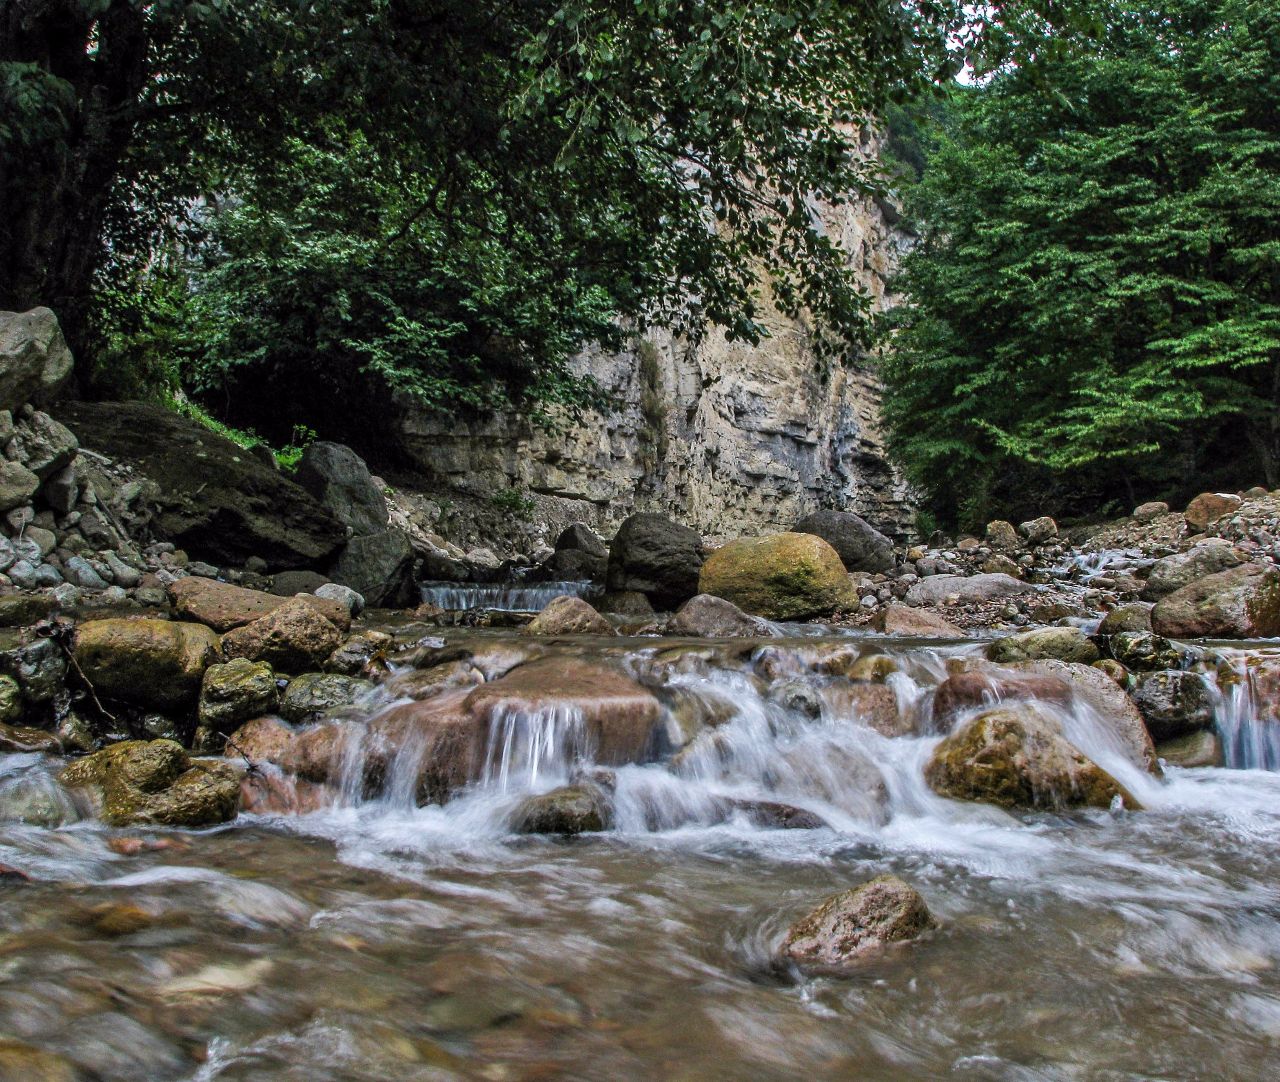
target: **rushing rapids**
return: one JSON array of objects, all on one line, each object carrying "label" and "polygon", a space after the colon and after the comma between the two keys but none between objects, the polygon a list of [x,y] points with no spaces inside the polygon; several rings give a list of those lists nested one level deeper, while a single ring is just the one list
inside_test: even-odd
[{"label": "rushing rapids", "polygon": [[[949,678],[981,667],[982,643],[927,644],[822,635],[764,640],[550,640],[461,629],[424,645],[383,684],[315,726],[263,725],[242,735],[247,813],[225,828],[200,833],[107,829],[81,815],[40,755],[0,757],[0,810],[20,799],[40,820],[0,824],[5,905],[0,910],[0,1034],[63,1056],[109,1079],[390,1078],[837,1078],[1112,1079],[1268,1076],[1280,1052],[1280,723],[1261,706],[1250,666],[1279,652],[1274,644],[1201,652],[1227,766],[1151,772],[1133,738],[1084,690],[1017,676],[975,686]],[[938,796],[924,776],[940,741],[1001,699],[1034,699],[1039,711],[1142,806],[1020,812]],[[918,943],[840,978],[802,973],[775,961],[788,921],[830,893],[891,870],[918,886],[941,925]],[[573,839],[525,834],[531,802],[574,788],[591,794],[594,827]]]}]

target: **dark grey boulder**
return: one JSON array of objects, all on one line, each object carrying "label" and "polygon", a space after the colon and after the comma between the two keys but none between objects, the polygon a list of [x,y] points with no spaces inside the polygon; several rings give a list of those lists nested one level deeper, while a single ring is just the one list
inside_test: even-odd
[{"label": "dark grey boulder", "polygon": [[416,600],[416,588],[413,575],[414,553],[408,537],[399,529],[389,528],[374,534],[352,537],[330,569],[331,581],[350,587],[362,595],[369,606],[386,608],[407,605]]},{"label": "dark grey boulder", "polygon": [[295,476],[296,482],[309,492],[356,536],[378,533],[386,529],[388,522],[388,508],[385,496],[374,482],[365,461],[348,446],[326,441],[316,441],[308,446],[300,459]]},{"label": "dark grey boulder", "polygon": [[650,513],[640,513],[631,516],[623,522],[611,546],[607,570],[607,584],[610,591],[640,591],[658,608],[673,609],[698,593],[698,581],[704,558],[701,538],[698,533],[661,515]]},{"label": "dark grey boulder", "polygon": [[894,565],[893,542],[856,514],[829,510],[819,510],[800,519],[793,528],[793,532],[817,535],[833,547],[848,571],[884,572],[892,569]]}]

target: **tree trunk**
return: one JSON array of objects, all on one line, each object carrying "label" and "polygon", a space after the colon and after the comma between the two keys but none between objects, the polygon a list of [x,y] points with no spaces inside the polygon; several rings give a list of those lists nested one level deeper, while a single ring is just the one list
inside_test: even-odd
[{"label": "tree trunk", "polygon": [[[43,304],[55,310],[72,350],[82,356],[89,352],[88,330],[94,276],[105,250],[104,231],[109,200],[134,133],[139,101],[147,82],[149,44],[144,6],[125,0],[113,0],[97,19],[85,15],[90,6],[75,0],[6,0],[0,7],[0,62],[29,66],[52,105],[35,116],[18,120],[38,125],[21,146],[6,147],[0,167],[0,194],[5,208],[0,228],[0,308],[21,310]],[[54,97],[69,88],[70,99]]]},{"label": "tree trunk", "polygon": [[1280,355],[1271,364],[1269,396],[1270,409],[1261,416],[1250,420],[1246,428],[1247,436],[1262,468],[1266,487],[1272,490],[1280,488]]}]

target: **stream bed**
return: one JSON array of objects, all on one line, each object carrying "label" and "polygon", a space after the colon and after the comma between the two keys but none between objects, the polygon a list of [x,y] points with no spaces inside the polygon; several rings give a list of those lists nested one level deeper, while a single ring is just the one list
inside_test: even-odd
[{"label": "stream bed", "polygon": [[[608,832],[556,839],[510,832],[519,803],[590,769],[591,749],[566,715],[515,718],[495,736],[483,777],[444,806],[415,807],[412,789],[390,783],[376,799],[351,788],[309,815],[245,815],[214,831],[111,830],[91,820],[46,827],[0,822],[0,882],[0,1075],[6,1039],[58,1054],[89,1078],[225,1080],[538,1079],[927,1079],[1020,1080],[1273,1079],[1280,1071],[1280,779],[1275,720],[1255,717],[1227,692],[1216,707],[1232,768],[1168,769],[1162,781],[1128,763],[1086,708],[1059,707],[1066,735],[1136,796],[1146,809],[1023,814],[939,798],[923,784],[922,768],[942,734],[886,736],[870,727],[801,661],[820,639],[774,641],[776,680],[761,681],[740,643],[699,643],[654,676],[668,641],[615,640],[564,647],[662,683],[667,702],[695,702],[713,721],[677,755],[610,769],[616,823]],[[842,977],[806,976],[773,962],[787,924],[829,895],[889,870],[921,890],[941,928]],[[849,636],[838,640],[891,653],[899,670],[888,678],[904,712],[921,708],[952,660],[976,653],[978,644],[914,645]],[[63,798],[39,755],[0,756],[0,794],[17,785],[45,792],[54,823]],[[827,824],[810,830],[761,825],[745,810],[759,801],[787,802]],[[352,728],[389,707],[385,695],[362,704]]]}]

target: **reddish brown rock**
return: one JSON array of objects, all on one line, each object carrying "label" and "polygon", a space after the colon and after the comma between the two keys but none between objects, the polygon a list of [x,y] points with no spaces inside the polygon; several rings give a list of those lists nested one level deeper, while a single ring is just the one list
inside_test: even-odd
[{"label": "reddish brown rock", "polygon": [[1184,513],[1187,524],[1194,532],[1201,532],[1222,517],[1239,509],[1243,503],[1240,497],[1230,493],[1204,493],[1191,500]]},{"label": "reddish brown rock", "polygon": [[[176,615],[210,627],[219,632],[225,632],[248,624],[277,610],[292,599],[196,576],[175,580],[167,590]],[[345,633],[350,627],[350,613],[346,605],[339,601],[317,597],[311,594],[301,594],[297,597]]]},{"label": "reddish brown rock", "polygon": [[896,694],[885,684],[836,682],[822,689],[821,695],[834,716],[851,720],[867,726],[886,736],[892,737],[910,734],[915,731],[915,718],[901,713]]},{"label": "reddish brown rock", "polygon": [[587,602],[577,597],[565,595],[552,599],[522,632],[528,635],[600,635],[612,637],[617,634],[610,622]]},{"label": "reddish brown rock", "polygon": [[30,727],[16,727],[0,723],[0,753],[24,753],[41,752],[52,755],[59,755],[62,751],[61,741],[52,733]]},{"label": "reddish brown rock", "polygon": [[877,613],[873,623],[876,629],[886,634],[926,638],[930,637],[961,638],[965,635],[964,631],[946,619],[930,611],[894,604]]},{"label": "reddish brown rock", "polygon": [[307,602],[299,598],[289,599],[269,614],[227,633],[221,642],[225,658],[245,657],[252,661],[265,661],[279,672],[296,673],[319,670],[341,642],[341,634],[338,628]]},{"label": "reddish brown rock", "polygon": [[945,730],[956,717],[967,710],[1009,702],[1036,700],[1065,705],[1071,701],[1071,691],[1067,684],[1057,676],[1036,674],[1013,674],[1006,671],[980,669],[954,673],[938,686],[933,700],[933,719],[935,726]]},{"label": "reddish brown rock", "polygon": [[1246,564],[1202,578],[1160,600],[1152,611],[1152,628],[1156,634],[1169,638],[1264,638],[1280,636],[1280,572],[1262,564]]}]

